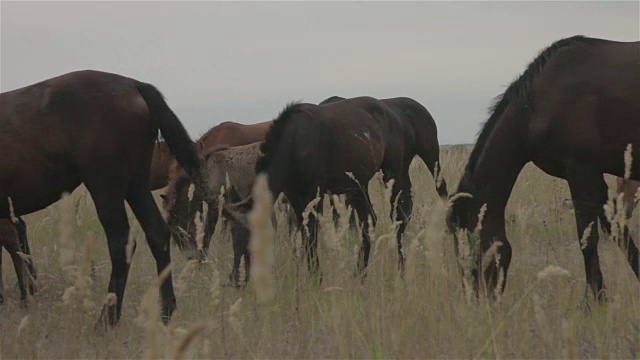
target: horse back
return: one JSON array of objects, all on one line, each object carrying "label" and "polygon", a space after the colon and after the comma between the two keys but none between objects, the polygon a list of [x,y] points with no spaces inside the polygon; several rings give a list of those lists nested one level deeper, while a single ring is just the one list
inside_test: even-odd
[{"label": "horse back", "polygon": [[18,214],[34,212],[60,199],[60,193],[73,191],[82,181],[82,177],[91,169],[108,167],[110,163],[133,174],[140,166],[145,154],[140,153],[140,139],[149,138],[148,156],[152,152],[152,138],[157,136],[157,128],[151,127],[146,103],[135,88],[135,80],[118,75],[94,71],[78,71],[53,78],[23,88],[0,94],[0,153],[6,154],[0,158],[0,196],[11,196]]},{"label": "horse back", "polygon": [[[532,82],[530,103],[526,105],[531,116],[529,135],[531,142],[547,148],[566,149],[562,154],[572,154],[598,162],[603,171],[616,175],[621,175],[624,168],[624,159],[623,155],[628,144],[632,144],[633,149],[632,158],[636,159],[640,158],[640,56],[640,42],[619,42],[597,39],[589,39],[585,42],[558,50]],[[634,161],[632,178],[640,178],[640,162]]]}]

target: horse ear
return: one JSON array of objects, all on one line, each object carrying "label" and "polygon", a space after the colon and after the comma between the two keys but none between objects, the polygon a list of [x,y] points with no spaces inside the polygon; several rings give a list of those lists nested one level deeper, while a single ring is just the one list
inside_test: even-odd
[{"label": "horse ear", "polygon": [[161,199],[166,200],[167,196],[164,194],[160,194]]}]

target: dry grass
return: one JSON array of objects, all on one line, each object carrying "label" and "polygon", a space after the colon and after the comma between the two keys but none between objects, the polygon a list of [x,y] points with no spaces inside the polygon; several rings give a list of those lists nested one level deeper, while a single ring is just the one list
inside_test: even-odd
[{"label": "dry grass", "polygon": [[[613,241],[601,241],[600,251],[610,302],[604,307],[592,306],[589,314],[582,303],[585,286],[583,263],[572,212],[561,205],[570,196],[565,182],[549,177],[529,164],[520,176],[507,209],[508,233],[514,253],[506,290],[499,309],[482,302],[468,305],[454,258],[451,240],[445,233],[443,207],[434,191],[433,181],[422,162],[415,161],[411,170],[415,193],[414,216],[406,234],[407,276],[405,283],[399,279],[394,245],[384,190],[377,178],[371,182],[372,199],[380,222],[372,234],[374,242],[369,275],[363,285],[353,277],[360,240],[355,231],[346,229],[346,220],[336,230],[328,216],[321,219],[320,259],[325,281],[321,287],[313,285],[301,256],[299,238],[285,237],[286,223],[281,215],[274,239],[273,299],[259,303],[253,286],[240,290],[224,286],[231,268],[232,250],[226,236],[218,232],[212,242],[210,261],[200,264],[189,263],[174,247],[173,262],[179,307],[168,327],[160,326],[153,260],[137,222],[132,220],[132,239],[138,242],[126,292],[121,323],[114,331],[99,334],[92,329],[105,300],[110,265],[106,242],[91,201],[83,188],[50,208],[26,217],[34,260],[39,272],[38,291],[28,312],[16,304],[19,297],[9,259],[5,254],[4,273],[7,301],[0,309],[0,358],[323,358],[638,358],[640,354],[640,301],[638,282]],[[443,173],[449,184],[457,184],[469,149],[451,148],[443,151]],[[96,263],[96,280],[88,277],[90,257]],[[633,233],[638,237],[639,211],[632,220]]]}]

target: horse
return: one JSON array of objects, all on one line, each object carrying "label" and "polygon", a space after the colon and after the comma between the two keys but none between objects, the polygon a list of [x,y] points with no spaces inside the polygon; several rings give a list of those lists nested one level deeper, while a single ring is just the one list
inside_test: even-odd
[{"label": "horse", "polygon": [[[252,124],[244,124],[228,121],[219,124],[213,127],[203,134],[196,142],[196,147],[200,155],[211,149],[218,149],[236,146],[246,145],[263,140],[269,127],[270,127],[273,121],[268,121]],[[169,185],[170,180],[180,172],[179,164],[176,163],[175,158],[170,152],[165,142],[162,141],[155,144],[151,166],[149,185],[151,191],[164,188]]]},{"label": "horse", "polygon": [[[432,174],[435,180],[436,190],[440,197],[444,200],[448,199],[447,185],[445,179],[441,175],[441,164],[439,164],[439,155],[440,151],[435,120],[425,107],[413,99],[404,97],[380,99],[380,101],[385,104],[395,112],[404,123],[404,126],[412,130],[416,135],[415,141],[423,142],[420,146],[414,145],[417,151],[421,151],[421,157]],[[337,101],[345,100],[345,98],[337,96],[331,96],[318,104],[323,105],[333,103]]]},{"label": "horse", "polygon": [[[576,224],[581,245],[588,287],[598,300],[606,300],[598,253],[598,231],[591,229],[599,221],[606,231],[610,230],[603,207],[607,200],[608,190],[603,173],[621,176],[625,173],[624,154],[628,144],[632,144],[632,157],[640,160],[640,42],[619,42],[581,36],[574,36],[556,41],[542,51],[492,104],[488,121],[483,125],[465,168],[455,196],[451,200],[447,221],[449,231],[454,234],[454,243],[457,251],[457,234],[460,229],[470,232],[479,250],[476,254],[476,265],[471,275],[476,296],[480,287],[492,295],[489,300],[494,300],[504,291],[512,252],[505,230],[505,208],[517,178],[525,164],[532,162],[549,175],[564,179],[568,182],[575,209]],[[638,278],[638,250],[626,230],[620,245],[634,273]],[[634,161],[630,170],[630,179],[640,180],[640,161]],[[478,226],[479,212],[484,203],[486,208],[479,233],[475,232]],[[491,253],[497,261],[482,261],[483,257],[492,258]]]},{"label": "horse", "polygon": [[[208,252],[211,238],[215,230],[220,212],[226,215],[226,209],[219,207],[218,200],[224,187],[223,200],[225,204],[234,204],[251,197],[251,193],[255,179],[255,164],[261,155],[260,150],[261,141],[248,145],[210,150],[204,154],[204,171],[207,187],[211,196],[211,201],[206,201],[208,208],[205,218],[202,205],[204,199],[196,195],[189,196],[189,189],[192,183],[189,175],[182,171],[170,184],[166,196],[163,201],[163,206],[168,215],[168,223],[178,246],[182,249],[195,250],[197,259],[202,260]],[[233,216],[225,216],[231,223],[231,230],[233,242],[234,258],[233,269],[229,277],[233,285],[239,285],[239,270],[241,259],[245,258],[246,282],[248,278],[250,263],[250,257],[248,251],[249,232],[244,221]],[[202,216],[201,220],[204,225],[204,230],[201,249],[197,249],[195,219],[197,215]],[[241,211],[241,215],[246,215],[246,211]]]},{"label": "horse", "polygon": [[[168,223],[178,247],[182,250],[195,251],[196,259],[203,260],[208,252],[211,238],[214,233],[220,213],[231,224],[234,258],[232,271],[229,278],[233,286],[240,286],[239,272],[241,259],[245,258],[245,276],[244,285],[248,282],[250,263],[250,254],[248,250],[248,243],[250,234],[246,224],[246,215],[250,207],[252,189],[256,178],[255,167],[257,160],[262,154],[260,150],[261,141],[252,144],[234,147],[213,149],[204,154],[204,165],[203,172],[211,200],[207,201],[195,193],[189,198],[189,189],[192,183],[188,175],[183,170],[169,185],[166,196],[163,196],[163,207],[167,214]],[[198,250],[195,220],[198,213],[202,216],[203,231],[202,248]],[[287,206],[284,210],[291,230],[295,225]],[[221,196],[221,187],[225,187],[223,199],[224,203],[230,206],[220,208],[218,201]],[[202,202],[207,202],[208,210],[205,218],[203,209]],[[271,220],[277,224],[275,217]]]},{"label": "horse", "polygon": [[[358,269],[363,276],[368,264],[370,251],[369,220],[375,227],[376,217],[372,210],[368,190],[369,181],[381,169],[385,183],[394,178],[391,197],[392,217],[400,223],[397,230],[398,264],[401,274],[405,274],[401,240],[412,210],[412,190],[408,170],[413,157],[417,154],[429,165],[433,158],[431,143],[427,144],[421,139],[435,135],[425,133],[426,129],[421,122],[425,117],[413,116],[414,124],[410,124],[404,120],[386,103],[371,97],[357,97],[318,105],[306,103],[290,103],[281,112],[270,129],[261,148],[263,155],[256,165],[256,173],[267,175],[269,189],[274,196],[284,192],[296,215],[298,226],[302,227],[304,209],[313,199],[322,194],[346,194],[347,201],[357,214],[362,230],[362,245],[358,260]],[[322,280],[317,252],[317,216],[312,212],[308,219],[308,225],[303,233],[303,239],[309,272]],[[397,98],[396,102],[404,104],[406,113],[414,114],[427,111],[419,103],[407,98]],[[436,140],[436,151],[440,151]],[[323,208],[320,202],[317,209]]]},{"label": "horse", "polygon": [[[149,172],[153,148],[159,131],[179,163],[192,175],[198,189],[202,189],[200,173],[201,164],[195,146],[182,124],[153,85],[112,73],[84,70],[69,73],[18,89],[0,94],[0,180],[0,218],[10,218],[7,196],[12,199],[15,215],[19,216],[40,210],[58,201],[62,194],[71,192],[81,184],[85,185],[93,199],[99,219],[106,234],[112,266],[108,292],[116,295],[116,301],[103,307],[99,322],[108,327],[116,325],[120,318],[124,293],[130,265],[126,258],[129,226],[123,201],[127,201],[145,233],[160,275],[170,263],[169,230],[148,188]],[[169,269],[161,285],[162,319],[166,323],[177,306]]]},{"label": "horse", "polygon": [[616,178],[617,192],[618,194],[622,193],[626,217],[630,218],[634,209],[638,202],[635,198],[636,194],[640,186],[640,181],[626,180],[621,177]]},{"label": "horse", "polygon": [[[31,296],[36,292],[33,283],[37,276],[35,269],[31,261],[26,261],[17,253],[21,252],[26,255],[30,255],[30,249],[27,241],[26,228],[26,224],[19,216],[14,222],[8,219],[0,219],[0,250],[4,247],[8,252],[12,259],[18,282],[20,293],[20,302],[26,307],[27,295],[27,291]],[[4,288],[2,278],[2,254],[0,253],[0,304],[4,303]]]}]

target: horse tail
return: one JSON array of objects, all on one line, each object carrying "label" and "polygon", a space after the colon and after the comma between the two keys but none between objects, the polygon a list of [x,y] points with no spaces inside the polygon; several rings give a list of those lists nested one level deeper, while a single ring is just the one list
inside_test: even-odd
[{"label": "horse tail", "polygon": [[163,95],[153,85],[136,81],[135,87],[148,105],[151,121],[155,122],[169,148],[181,166],[193,178],[199,178],[201,170],[201,162],[199,158],[194,144],[183,125],[175,114],[169,107],[165,101]]}]

